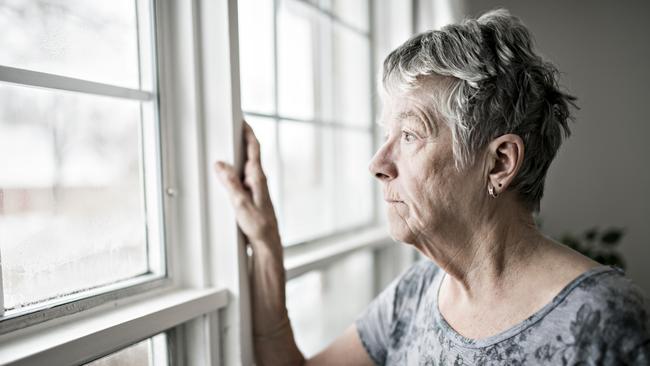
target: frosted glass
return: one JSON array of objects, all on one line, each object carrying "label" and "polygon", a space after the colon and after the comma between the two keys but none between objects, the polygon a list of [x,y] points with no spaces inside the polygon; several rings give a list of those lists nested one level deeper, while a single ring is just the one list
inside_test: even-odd
[{"label": "frosted glass", "polygon": [[288,311],[297,344],[306,357],[311,357],[323,349],[347,328],[365,308],[374,297],[374,282],[373,257],[371,252],[365,251],[345,257],[329,267],[321,271],[312,271],[287,282],[286,291]]},{"label": "frosted glass", "polygon": [[[147,38],[151,36],[149,0],[116,0],[112,1],[98,0],[42,0],[36,1],[14,0],[5,0],[0,3],[0,65],[8,66],[62,75],[138,89],[140,84],[139,53],[142,58],[143,73],[151,73],[151,43],[148,39],[139,42],[138,25],[142,31],[141,36]],[[143,75],[143,81],[149,81],[145,88],[151,88],[149,75]],[[138,5],[140,12],[135,12]]]},{"label": "frosted glass", "polygon": [[371,152],[371,137],[366,133],[294,122],[282,121],[280,125],[279,136],[283,168],[281,218],[281,233],[285,244],[292,244],[369,223],[372,218],[372,178],[368,171],[367,166]]},{"label": "frosted glass", "polygon": [[86,366],[164,366],[169,364],[167,354],[166,335],[163,333],[142,341],[106,356],[86,364]]},{"label": "frosted glass", "polygon": [[238,4],[239,16],[240,64],[242,103],[243,110],[251,112],[268,113],[275,113],[274,84],[273,15],[273,1],[263,0],[240,0]]},{"label": "frosted glass", "polygon": [[320,6],[324,9],[329,11],[346,23],[362,31],[369,31],[369,11],[368,0],[320,0]]},{"label": "frosted glass", "polygon": [[278,62],[279,114],[284,117],[304,119],[313,119],[315,115],[314,90],[314,46],[313,42],[314,22],[308,10],[304,9],[307,5],[297,3],[293,1],[281,1],[278,16]]},{"label": "frosted glass", "polygon": [[[0,250],[5,307],[9,309],[112,283],[148,272],[147,245],[147,224],[144,201],[142,148],[141,141],[141,105],[136,101],[60,92],[0,83],[0,211]],[[142,106],[149,111],[154,106],[148,103]]]},{"label": "frosted glass", "polygon": [[332,196],[329,201],[336,213],[333,217],[335,230],[340,230],[370,223],[372,219],[373,208],[372,204],[373,176],[369,173],[368,166],[372,152],[372,142],[369,134],[361,132],[338,129],[334,129],[333,145],[331,151],[334,161],[331,171],[326,173],[335,177],[333,181]]},{"label": "frosted glass", "polygon": [[333,91],[334,109],[332,114],[335,121],[342,123],[358,126],[370,127],[372,121],[371,110],[371,103],[372,93],[371,89],[370,52],[368,39],[340,26],[333,26]]},{"label": "frosted glass", "polygon": [[327,169],[331,164],[333,156],[327,153],[331,146],[331,131],[311,124],[281,121],[279,132],[280,147],[283,170],[280,226],[283,242],[286,245],[332,233],[334,229],[334,208],[330,201],[333,177],[327,174]]}]

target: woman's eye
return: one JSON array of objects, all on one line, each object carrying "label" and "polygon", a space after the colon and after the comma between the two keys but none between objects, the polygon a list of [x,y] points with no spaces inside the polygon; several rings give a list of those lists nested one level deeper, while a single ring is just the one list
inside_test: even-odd
[{"label": "woman's eye", "polygon": [[406,131],[402,131],[402,138],[405,142],[409,143],[414,141],[416,137],[412,134]]}]

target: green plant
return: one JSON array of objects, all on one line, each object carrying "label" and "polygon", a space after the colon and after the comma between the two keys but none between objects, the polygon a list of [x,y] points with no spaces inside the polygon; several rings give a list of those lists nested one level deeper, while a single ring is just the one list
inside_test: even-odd
[{"label": "green plant", "polygon": [[562,236],[559,241],[571,248],[585,255],[602,264],[609,265],[613,265],[625,269],[625,262],[622,256],[618,251],[618,247],[625,231],[621,228],[611,228],[601,231],[597,226],[579,235],[567,233]]}]

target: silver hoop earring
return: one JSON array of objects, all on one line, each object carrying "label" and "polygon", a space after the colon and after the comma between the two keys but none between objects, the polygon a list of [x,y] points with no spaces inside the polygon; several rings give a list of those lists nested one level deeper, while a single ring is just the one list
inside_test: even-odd
[{"label": "silver hoop earring", "polygon": [[489,195],[493,198],[495,198],[499,195],[497,194],[496,193],[494,187],[492,185],[488,185],[488,191]]}]

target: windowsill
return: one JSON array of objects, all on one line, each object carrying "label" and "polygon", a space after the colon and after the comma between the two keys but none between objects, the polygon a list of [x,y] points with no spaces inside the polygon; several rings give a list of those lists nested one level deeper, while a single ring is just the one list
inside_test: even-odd
[{"label": "windowsill", "polygon": [[286,271],[286,281],[290,280],[310,271],[322,268],[339,259],[360,250],[372,249],[386,246],[395,243],[389,236],[385,227],[373,227],[341,237],[335,238],[330,240],[316,241],[296,246],[292,246],[284,248],[284,260]]},{"label": "windowsill", "polygon": [[73,320],[39,324],[28,331],[12,335],[8,334],[0,338],[0,364],[31,365],[62,365],[79,364],[110,350],[116,350],[161,332],[204,314],[215,311],[226,306],[228,302],[228,291],[223,289],[177,289],[167,291],[157,296],[121,306],[113,303],[104,310],[93,312],[92,316],[82,316]]}]

